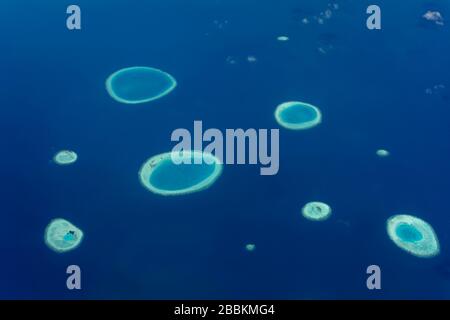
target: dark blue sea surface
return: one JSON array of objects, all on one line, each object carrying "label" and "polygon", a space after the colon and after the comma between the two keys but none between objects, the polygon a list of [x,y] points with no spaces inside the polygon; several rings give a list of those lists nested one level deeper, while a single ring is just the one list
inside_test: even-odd
[{"label": "dark blue sea surface", "polygon": [[[0,6],[0,135],[1,147],[0,170],[0,298],[5,299],[322,299],[347,299],[450,298],[450,5],[448,1],[413,0],[377,0],[382,12],[382,30],[366,29],[366,8],[373,2],[364,0],[156,0],[64,1],[8,0]],[[261,176],[257,165],[226,165],[221,176],[208,190],[179,197],[165,197],[151,193],[140,184],[138,170],[147,158],[174,148],[169,136],[177,127],[192,130],[194,120],[202,120],[204,128],[279,128],[273,116],[277,104],[295,99],[319,106],[324,119],[318,127],[302,131],[280,130],[280,170],[276,176]],[[175,77],[179,86],[163,99],[140,105],[120,104],[108,96],[104,82],[113,71],[132,66],[150,66],[164,70]],[[386,219],[395,214],[413,214],[432,224],[440,241],[441,255],[428,259],[417,258],[398,248],[387,236]],[[65,218],[83,230],[85,238],[77,249],[60,255],[44,244],[44,229],[53,218]],[[302,218],[301,207],[309,201],[324,201],[332,207],[333,213],[328,221],[312,222]],[[82,30],[70,31],[66,28],[66,7],[72,3],[82,7]],[[82,269],[82,291],[66,289],[66,268],[73,263]],[[373,263],[381,267],[382,290],[368,290],[366,268]],[[62,148],[76,151],[80,159],[71,166],[57,166],[51,159]],[[422,16],[427,10],[439,10],[446,20],[443,27],[423,21]],[[328,9],[331,2],[340,5],[322,25],[314,17]],[[390,157],[380,159],[374,152],[382,147],[390,151]],[[244,250],[247,243],[257,244],[254,252]],[[288,35],[289,42],[276,41],[279,35]],[[310,24],[301,22],[307,16]]]}]

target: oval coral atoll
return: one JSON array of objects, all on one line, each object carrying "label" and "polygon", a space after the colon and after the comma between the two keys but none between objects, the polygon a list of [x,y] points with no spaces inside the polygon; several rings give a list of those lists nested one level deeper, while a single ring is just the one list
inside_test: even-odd
[{"label": "oval coral atoll", "polygon": [[60,253],[72,250],[79,246],[83,238],[83,232],[78,228],[68,221],[64,219],[59,218],[51,221],[47,227],[45,231],[45,242],[49,248],[55,251]]},{"label": "oval coral atoll", "polygon": [[144,187],[157,194],[164,195],[178,195],[187,194],[200,191],[210,187],[217,179],[221,174],[223,165],[219,160],[211,154],[198,151],[185,151],[181,152],[170,152],[157,155],[151,158],[144,163],[139,172],[140,181]]},{"label": "oval coral atoll", "polygon": [[136,104],[148,102],[161,98],[171,92],[177,85],[175,78],[169,74],[161,70],[149,67],[132,67],[122,69],[109,76],[106,82],[106,88],[110,96],[118,102],[129,104]]},{"label": "oval coral atoll", "polygon": [[316,107],[308,103],[300,102],[292,101],[294,102],[286,102],[281,104],[276,108],[275,115],[276,120],[282,127],[293,130],[302,130],[311,128],[320,124],[322,120],[322,116],[320,110]]},{"label": "oval coral atoll", "polygon": [[390,238],[397,246],[415,256],[424,258],[431,257],[438,255],[440,251],[439,241],[431,225],[419,218],[409,215],[397,215],[388,219],[387,224],[387,231]]}]

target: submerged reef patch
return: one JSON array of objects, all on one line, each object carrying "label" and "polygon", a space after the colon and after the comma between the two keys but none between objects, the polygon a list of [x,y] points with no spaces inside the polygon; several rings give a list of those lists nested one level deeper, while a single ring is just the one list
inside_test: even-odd
[{"label": "submerged reef patch", "polygon": [[276,108],[275,115],[276,120],[282,127],[293,130],[299,130],[308,129],[313,127],[321,123],[322,117],[320,110],[316,107],[310,104],[302,102],[292,101],[294,102],[286,102],[281,104]]},{"label": "submerged reef patch", "polygon": [[176,79],[169,74],[161,70],[149,67],[132,67],[122,69],[110,75],[106,81],[106,88],[110,96],[118,102],[129,104],[136,104],[148,102],[161,98],[171,92],[177,85]]},{"label": "submerged reef patch", "polygon": [[77,161],[78,157],[78,156],[74,151],[66,150],[61,150],[63,151],[59,151],[53,158],[54,162],[60,165],[68,165],[73,163]]},{"label": "submerged reef patch", "polygon": [[422,17],[427,21],[429,21],[435,23],[436,25],[443,26],[444,24],[444,19],[439,11],[427,11]]},{"label": "submerged reef patch", "polygon": [[278,41],[283,42],[289,41],[289,37],[288,36],[280,35],[282,36],[278,36],[277,39]]},{"label": "submerged reef patch", "polygon": [[82,231],[68,221],[60,218],[51,221],[47,227],[45,231],[45,242],[48,247],[53,250],[60,253],[72,250],[79,246],[84,236]]},{"label": "submerged reef patch", "polygon": [[388,157],[390,154],[391,153],[387,150],[383,149],[380,149],[376,151],[377,156],[382,157]]},{"label": "submerged reef patch", "polygon": [[329,218],[332,212],[331,207],[328,205],[322,202],[309,202],[303,207],[302,212],[303,215],[306,219],[316,221],[321,221],[325,220]]},{"label": "submerged reef patch", "polygon": [[425,258],[432,257],[438,255],[440,251],[439,241],[431,225],[419,218],[409,215],[395,215],[387,220],[387,231],[390,238],[397,246],[415,256]]},{"label": "submerged reef patch", "polygon": [[143,186],[154,193],[167,196],[187,194],[200,191],[209,188],[218,178],[221,174],[223,166],[219,159],[209,153],[198,151],[184,151],[180,152],[168,152],[154,156],[144,163],[139,172],[139,177]]}]

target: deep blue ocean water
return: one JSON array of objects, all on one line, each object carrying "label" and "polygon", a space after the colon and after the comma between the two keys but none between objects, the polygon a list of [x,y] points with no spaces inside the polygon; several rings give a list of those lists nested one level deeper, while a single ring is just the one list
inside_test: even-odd
[{"label": "deep blue ocean water", "polygon": [[[426,1],[376,0],[382,11],[382,31],[367,30],[365,9],[373,2],[364,0],[213,0],[195,0],[33,1],[16,0],[3,3],[0,13],[0,134],[1,148],[0,169],[0,298],[115,299],[347,299],[450,298],[450,142],[450,1]],[[173,148],[170,135],[175,128],[193,128],[193,120],[202,120],[205,128],[279,128],[272,115],[277,104],[292,100],[306,101],[320,107],[324,119],[320,126],[303,132],[280,130],[280,172],[274,176],[259,176],[259,166],[226,166],[220,179],[208,190],[180,197],[163,197],[149,192],[139,184],[138,171],[145,159]],[[176,78],[179,86],[165,98],[146,104],[129,106],[115,102],[105,91],[105,80],[113,71],[136,64],[164,69]],[[401,212],[420,216],[434,227],[441,245],[441,255],[431,259],[419,259],[397,248],[386,235],[386,218]],[[79,249],[63,254],[57,254],[44,246],[43,235],[47,223],[58,216],[67,219],[85,231],[85,238]],[[301,216],[301,206],[312,200],[324,201],[333,208],[333,215],[325,222],[309,222]],[[77,263],[82,269],[82,291],[69,291],[66,287],[66,266]],[[72,3],[82,7],[82,31],[66,30],[66,7]],[[366,266],[378,264],[382,272],[382,291],[369,291],[366,286]],[[59,167],[50,160],[60,149],[74,149],[80,158],[73,166]],[[446,20],[444,26],[425,25],[421,16],[429,9],[440,11]],[[340,6],[322,26],[310,18],[327,9],[330,2]],[[380,160],[374,152],[381,147],[390,150],[391,156]],[[441,83],[446,87],[427,95],[425,90]],[[256,243],[255,252],[245,250],[245,243]],[[278,35],[289,35],[289,42],[277,42]],[[308,16],[312,23],[305,25],[300,20]],[[253,64],[247,61],[248,55],[258,59]]]}]

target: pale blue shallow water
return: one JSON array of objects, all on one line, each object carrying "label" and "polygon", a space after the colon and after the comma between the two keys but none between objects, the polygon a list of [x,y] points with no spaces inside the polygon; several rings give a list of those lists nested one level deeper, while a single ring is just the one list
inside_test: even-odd
[{"label": "pale blue shallow water", "polygon": [[294,124],[303,123],[315,120],[317,116],[317,112],[313,109],[311,108],[307,108],[298,106],[294,106],[285,110],[281,113],[281,117],[282,121],[292,124],[293,123]]},{"label": "pale blue shallow water", "polygon": [[418,241],[422,239],[424,237],[423,236],[417,229],[407,225],[399,225],[396,230],[396,234],[404,241],[413,243]]},{"label": "pale blue shallow water", "polygon": [[185,189],[202,182],[212,175],[214,171],[215,165],[213,164],[210,165],[205,163],[201,164],[196,164],[192,162],[191,164],[185,164],[175,165],[170,159],[161,163],[160,163],[154,171],[150,180],[150,184],[157,188],[168,190],[176,190]]},{"label": "pale blue shallow water", "polygon": [[[370,31],[365,28],[366,8],[371,2],[363,0],[336,0],[340,7],[324,24],[300,22],[305,16],[311,19],[327,8],[329,1],[315,0],[227,0],[75,1],[82,9],[83,29],[74,33],[65,29],[66,3],[18,0],[1,3],[0,82],[1,199],[0,208],[0,298],[35,298],[216,299],[220,298],[239,299],[450,298],[450,220],[447,203],[450,191],[450,101],[450,5],[448,1],[377,1],[382,8],[382,31]],[[162,197],[148,192],[139,182],[138,171],[145,159],[173,148],[170,136],[175,128],[193,129],[193,120],[202,120],[205,128],[278,128],[273,114],[277,104],[294,100],[309,102],[322,109],[323,123],[304,132],[280,130],[280,172],[274,176],[260,176],[258,166],[225,166],[222,175],[209,190],[181,197]],[[127,66],[151,66],[167,71],[177,79],[178,87],[163,99],[144,105],[117,104],[105,91],[105,80],[111,73]],[[385,220],[395,214],[414,214],[430,223],[440,239],[441,255],[431,259],[418,259],[395,246],[387,236]],[[66,218],[84,231],[84,242],[73,252],[58,254],[46,248],[42,235],[47,224],[55,217]],[[301,207],[309,201],[324,201],[333,208],[333,215],[325,222],[309,222],[301,216]],[[82,290],[75,292],[65,289],[67,265],[78,264],[82,271]],[[382,269],[382,291],[366,290],[366,268],[375,263]],[[59,167],[50,161],[60,149],[74,149],[80,157],[73,166]],[[425,24],[421,17],[428,9],[440,10],[447,22],[441,27]],[[392,153],[388,158],[378,158],[374,152],[383,147]],[[257,244],[253,253],[244,250],[247,243]],[[277,42],[278,35],[289,35],[288,42]],[[256,62],[248,62],[247,56],[255,56]]]}]

